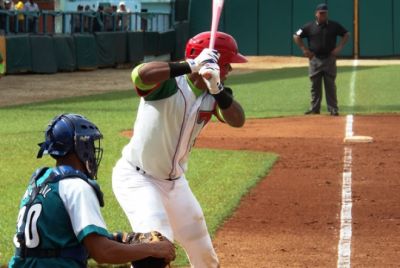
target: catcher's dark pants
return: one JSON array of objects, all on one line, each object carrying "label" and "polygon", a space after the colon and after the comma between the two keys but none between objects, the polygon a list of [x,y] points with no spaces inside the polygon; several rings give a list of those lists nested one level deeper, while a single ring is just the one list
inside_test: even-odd
[{"label": "catcher's dark pants", "polygon": [[338,107],[336,91],[336,86],[335,82],[337,71],[336,61],[336,57],[332,56],[324,57],[319,57],[315,56],[310,60],[309,65],[309,75],[311,82],[311,105],[310,110],[317,112],[319,112],[321,104],[322,96],[322,80],[324,81],[324,85],[328,110],[330,112],[338,112]]}]

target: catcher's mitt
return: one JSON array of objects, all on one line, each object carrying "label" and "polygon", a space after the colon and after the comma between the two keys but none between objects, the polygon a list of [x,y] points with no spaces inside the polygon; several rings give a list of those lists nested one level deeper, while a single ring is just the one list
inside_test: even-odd
[{"label": "catcher's mitt", "polygon": [[[154,241],[161,241],[165,238],[160,233],[156,231],[145,233],[134,232],[128,233],[114,233],[114,240],[124,243],[129,244],[135,244],[148,243]],[[132,261],[133,268],[163,268],[170,267],[168,262],[167,264],[164,259],[160,258],[152,257],[147,257],[147,258],[135,261]]]}]

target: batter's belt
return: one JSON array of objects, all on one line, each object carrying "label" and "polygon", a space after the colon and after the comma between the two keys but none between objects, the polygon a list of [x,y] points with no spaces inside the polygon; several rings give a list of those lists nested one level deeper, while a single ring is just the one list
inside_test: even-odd
[{"label": "batter's belt", "polygon": [[[147,174],[146,171],[145,171],[139,167],[137,166],[135,166],[137,172],[138,172],[143,175]],[[171,178],[167,178],[163,180],[173,181],[177,180],[181,178],[181,176],[177,176],[179,177]]]}]

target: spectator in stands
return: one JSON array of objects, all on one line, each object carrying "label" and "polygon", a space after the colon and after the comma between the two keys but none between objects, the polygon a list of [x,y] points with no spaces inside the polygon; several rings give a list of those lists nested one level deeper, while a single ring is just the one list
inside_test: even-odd
[{"label": "spectator in stands", "polygon": [[119,4],[117,11],[118,15],[118,29],[123,30],[121,31],[126,31],[129,29],[128,25],[129,21],[129,17],[127,13],[129,12],[126,7],[126,6],[125,2],[121,1]]},{"label": "spectator in stands", "polygon": [[84,9],[85,15],[83,19],[84,27],[84,31],[87,32],[91,31],[90,27],[92,19],[90,15],[92,14],[89,14],[93,12],[90,7],[89,5],[86,5]]},{"label": "spectator in stands", "polygon": [[99,4],[97,11],[95,21],[94,19],[93,31],[96,32],[102,31],[102,30],[104,26],[103,20],[104,16],[104,6],[100,5]]},{"label": "spectator in stands", "polygon": [[77,13],[72,15],[71,22],[73,27],[72,28],[74,33],[82,32],[81,31],[81,26],[83,19],[82,15],[78,13],[80,13],[83,12],[83,7],[82,5],[78,5],[77,8]]},{"label": "spectator in stands", "polygon": [[[12,11],[13,9],[13,4],[11,0],[5,0],[4,3],[4,9],[7,11]],[[14,16],[8,16],[9,22],[9,29],[7,29],[11,32],[14,32],[14,27],[15,23],[14,22]],[[7,16],[4,15],[4,27],[6,24],[5,25],[7,17]]]},{"label": "spectator in stands", "polygon": [[31,13],[27,15],[28,23],[28,32],[36,32],[37,25],[38,15],[37,13],[40,11],[38,6],[37,3],[34,2],[34,0],[29,0],[25,3],[24,7],[24,11],[29,12]]},{"label": "spectator in stands", "polygon": [[[18,23],[18,29],[15,29],[17,33],[18,32],[24,32],[25,28],[25,17],[23,13],[17,15]],[[24,10],[24,5],[23,1],[19,0],[14,0],[14,8],[12,8],[16,11],[21,12]]]},{"label": "spectator in stands", "polygon": [[5,10],[11,10],[13,5],[11,1],[12,0],[5,0],[4,2]]},{"label": "spectator in stands", "polygon": [[[106,7],[104,10],[104,15],[103,19],[104,25],[104,31],[113,31],[114,25],[113,26],[114,15],[113,6],[109,6],[111,7]],[[116,7],[115,10],[116,12]]]}]

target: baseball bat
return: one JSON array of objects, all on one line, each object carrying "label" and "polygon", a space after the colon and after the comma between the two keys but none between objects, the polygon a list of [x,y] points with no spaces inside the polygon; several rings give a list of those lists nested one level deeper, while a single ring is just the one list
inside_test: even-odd
[{"label": "baseball bat", "polygon": [[210,49],[214,49],[215,44],[216,34],[218,28],[220,17],[222,10],[224,2],[224,0],[213,0],[212,17],[211,27],[210,40],[209,47]]}]

